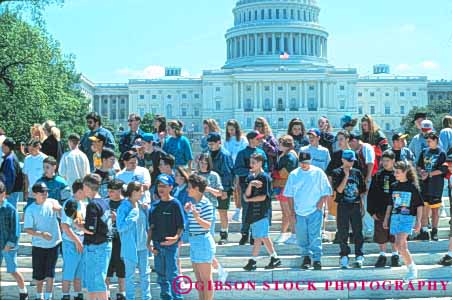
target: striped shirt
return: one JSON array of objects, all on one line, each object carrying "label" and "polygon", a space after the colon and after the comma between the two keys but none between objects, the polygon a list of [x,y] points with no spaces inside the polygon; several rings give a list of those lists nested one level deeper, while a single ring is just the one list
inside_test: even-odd
[{"label": "striped shirt", "polygon": [[[200,218],[206,221],[212,222],[213,220],[213,206],[211,202],[204,196],[203,197],[199,202],[195,204],[195,209],[199,212]],[[192,234],[198,234],[207,233],[209,230],[202,227],[201,226],[195,219],[192,212],[188,212],[188,221],[189,227],[188,225],[189,233]]]}]

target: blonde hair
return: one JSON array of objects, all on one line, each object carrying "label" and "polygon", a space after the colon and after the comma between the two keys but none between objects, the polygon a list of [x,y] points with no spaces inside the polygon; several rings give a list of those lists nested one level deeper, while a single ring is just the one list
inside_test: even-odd
[{"label": "blonde hair", "polygon": [[261,123],[263,124],[264,132],[265,136],[271,136],[272,134],[272,130],[267,120],[263,117],[257,117],[255,121],[255,125],[254,128],[256,131],[256,123]]},{"label": "blonde hair", "polygon": [[220,129],[218,124],[216,120],[214,119],[205,119],[203,122],[203,124],[207,125],[209,129],[210,132],[220,132]]},{"label": "blonde hair", "polygon": [[30,134],[32,139],[37,139],[42,143],[46,138],[46,136],[42,125],[40,124],[34,124],[30,129]]},{"label": "blonde hair", "polygon": [[61,133],[59,129],[56,127],[56,123],[55,122],[51,120],[47,120],[42,126],[47,136],[51,136],[50,135],[54,136],[57,141],[60,141],[61,137]]},{"label": "blonde hair", "polygon": [[168,122],[168,127],[171,127],[174,131],[176,136],[178,137],[182,136],[183,132],[182,131],[183,124],[180,121],[176,120],[172,120]]}]

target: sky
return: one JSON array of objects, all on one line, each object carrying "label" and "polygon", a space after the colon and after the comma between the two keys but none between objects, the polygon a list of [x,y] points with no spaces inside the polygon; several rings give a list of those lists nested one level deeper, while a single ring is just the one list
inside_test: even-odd
[{"label": "sky", "polygon": [[[181,66],[184,75],[200,76],[203,70],[218,69],[225,63],[226,53],[225,31],[233,25],[232,10],[237,0],[65,0],[65,5],[48,7],[45,16],[49,33],[60,43],[64,53],[76,55],[76,69],[95,83],[126,82],[130,79],[160,77],[164,66]],[[329,32],[328,53],[329,63],[337,67],[356,67],[360,75],[369,75],[374,64],[384,63],[391,65],[391,72],[398,75],[423,75],[432,80],[443,79],[452,80],[452,0],[318,0],[321,8],[320,23]]]}]

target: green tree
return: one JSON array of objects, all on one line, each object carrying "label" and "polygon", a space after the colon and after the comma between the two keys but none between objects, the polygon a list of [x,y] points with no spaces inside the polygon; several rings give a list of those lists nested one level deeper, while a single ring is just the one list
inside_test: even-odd
[{"label": "green tree", "polygon": [[401,124],[403,128],[405,128],[406,133],[409,133],[412,138],[415,135],[419,132],[415,125],[413,121],[415,114],[422,112],[427,114],[427,118],[432,121],[434,127],[438,132],[442,127],[442,120],[444,116],[450,114],[452,100],[433,100],[425,107],[415,107],[409,112],[407,116],[402,119]]},{"label": "green tree", "polygon": [[41,123],[47,120],[54,120],[62,131],[63,137],[71,132],[83,133],[85,126],[85,116],[88,111],[89,102],[76,87],[80,80],[80,75],[75,72],[73,56],[63,56],[57,42],[50,38],[46,32],[39,26],[31,25],[19,18],[17,14],[6,12],[0,14],[0,127],[4,128],[8,135],[16,139],[28,139],[30,126],[35,123]]},{"label": "green tree", "polygon": [[153,124],[154,119],[154,115],[151,113],[146,113],[143,117],[140,127],[144,132],[152,133],[154,129]]}]

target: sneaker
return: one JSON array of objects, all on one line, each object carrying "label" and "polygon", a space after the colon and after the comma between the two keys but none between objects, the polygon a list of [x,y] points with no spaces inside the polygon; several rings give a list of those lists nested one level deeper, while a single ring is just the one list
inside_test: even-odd
[{"label": "sneaker", "polygon": [[327,233],[322,233],[322,243],[329,243],[330,241],[329,237],[327,237],[329,236],[325,234]]},{"label": "sneaker", "polygon": [[273,242],[277,244],[282,244],[289,239],[291,234],[286,232],[285,233],[281,233],[278,238]]},{"label": "sneaker", "polygon": [[303,262],[301,266],[301,269],[307,270],[308,269],[311,267],[311,258],[308,256],[304,256]]},{"label": "sneaker", "polygon": [[223,245],[227,243],[228,236],[228,232],[225,232],[221,231],[220,234],[220,240],[218,241],[218,245]]},{"label": "sneaker", "polygon": [[252,271],[256,270],[257,267],[256,262],[255,260],[251,259],[250,258],[246,266],[245,266],[242,268],[246,271]]},{"label": "sneaker", "polygon": [[239,242],[239,245],[245,245],[247,242],[248,244],[249,234],[245,233],[242,233],[242,236]]},{"label": "sneaker", "polygon": [[291,234],[290,238],[285,241],[285,244],[290,245],[296,245],[297,243],[297,241],[296,234]]},{"label": "sneaker", "polygon": [[227,279],[228,275],[228,274],[227,270],[223,267],[220,267],[218,270],[218,280],[223,283],[225,283]]},{"label": "sneaker", "polygon": [[437,263],[444,266],[452,266],[452,257],[450,255],[446,254],[445,256],[441,258],[441,260]]},{"label": "sneaker", "polygon": [[349,260],[348,256],[342,256],[340,259],[340,266],[342,269],[346,269],[350,266],[347,265],[349,264]]},{"label": "sneaker", "polygon": [[418,276],[418,272],[416,268],[417,267],[412,267],[408,266],[408,271],[404,279],[404,281],[416,280]]},{"label": "sneaker", "polygon": [[436,228],[432,228],[430,235],[432,241],[438,241],[438,229]]},{"label": "sneaker", "polygon": [[273,269],[278,267],[281,266],[282,263],[280,259],[279,258],[271,257],[270,260],[269,264],[266,267],[265,265],[265,269]]},{"label": "sneaker", "polygon": [[23,300],[28,300],[29,298],[28,297],[28,293],[21,293],[19,294],[20,298],[18,299]]},{"label": "sneaker", "polygon": [[314,270],[321,270],[322,268],[321,262],[319,261],[315,261],[314,260],[313,265]]},{"label": "sneaker", "polygon": [[429,238],[429,233],[426,231],[421,231],[417,237],[417,240],[425,241],[429,241],[430,237]]},{"label": "sneaker", "polygon": [[392,255],[391,258],[391,267],[399,267],[403,266],[401,264],[399,255]]},{"label": "sneaker", "polygon": [[241,222],[241,209],[236,209],[231,219],[234,221],[239,222]]},{"label": "sneaker", "polygon": [[357,268],[362,268],[364,260],[364,257],[363,256],[360,256],[356,257],[354,265]]},{"label": "sneaker", "polygon": [[382,255],[380,255],[377,260],[376,264],[375,265],[376,268],[382,268],[386,266],[387,259],[386,256]]},{"label": "sneaker", "polygon": [[[116,294],[116,300],[126,300],[126,297],[124,295],[120,294]],[[186,283],[182,281],[182,284],[186,284]],[[182,290],[184,287],[181,286]],[[189,288],[191,287],[187,287],[185,288]]]}]

